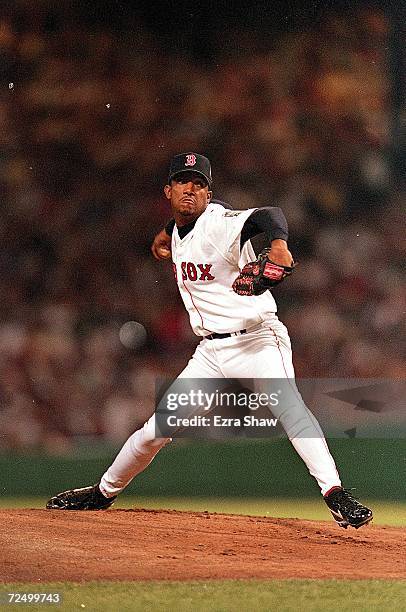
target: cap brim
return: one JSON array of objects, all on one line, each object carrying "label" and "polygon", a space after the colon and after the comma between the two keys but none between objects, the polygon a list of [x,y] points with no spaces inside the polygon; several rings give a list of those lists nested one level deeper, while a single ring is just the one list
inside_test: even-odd
[{"label": "cap brim", "polygon": [[210,188],[212,184],[212,180],[211,180],[203,173],[197,170],[189,169],[184,169],[186,170],[181,170],[174,173],[167,178],[169,182],[177,176],[188,173],[189,174],[194,174],[200,176],[205,179],[206,183]]}]

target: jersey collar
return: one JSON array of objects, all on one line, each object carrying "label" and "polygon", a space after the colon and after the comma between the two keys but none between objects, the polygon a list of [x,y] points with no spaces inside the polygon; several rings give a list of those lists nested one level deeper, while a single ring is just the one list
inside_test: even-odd
[{"label": "jersey collar", "polygon": [[223,207],[217,204],[215,204],[209,203],[205,210],[204,210],[202,214],[193,221],[190,223],[183,226],[179,227],[176,226],[180,240],[183,240],[194,227],[198,220],[204,215],[208,212],[212,212],[211,211],[216,209],[217,208],[223,208]]},{"label": "jersey collar", "polygon": [[200,218],[199,217],[190,223],[180,227],[177,227],[178,234],[180,239],[182,240],[194,227],[198,218]]}]

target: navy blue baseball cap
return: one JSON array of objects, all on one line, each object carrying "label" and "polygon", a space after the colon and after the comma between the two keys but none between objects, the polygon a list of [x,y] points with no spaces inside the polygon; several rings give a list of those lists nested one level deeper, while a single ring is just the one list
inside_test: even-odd
[{"label": "navy blue baseball cap", "polygon": [[202,155],[191,152],[179,154],[172,158],[169,171],[168,184],[176,176],[183,173],[194,173],[203,177],[211,189],[212,182],[211,165],[209,159]]}]

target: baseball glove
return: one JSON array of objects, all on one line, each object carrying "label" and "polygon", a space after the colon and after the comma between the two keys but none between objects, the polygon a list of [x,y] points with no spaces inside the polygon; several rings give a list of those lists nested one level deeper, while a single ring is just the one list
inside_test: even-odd
[{"label": "baseball glove", "polygon": [[234,281],[232,287],[235,292],[240,295],[261,295],[267,290],[281,283],[285,278],[291,274],[295,266],[294,262],[290,267],[281,265],[269,260],[268,255],[270,248],[265,248],[259,255],[257,260],[247,263],[243,268],[238,276]]}]

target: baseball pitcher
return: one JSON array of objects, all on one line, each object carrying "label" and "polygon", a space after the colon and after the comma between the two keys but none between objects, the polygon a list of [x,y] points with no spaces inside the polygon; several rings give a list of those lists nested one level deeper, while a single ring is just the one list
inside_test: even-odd
[{"label": "baseball pitcher", "polygon": [[[277,306],[270,290],[291,274],[294,268],[293,258],[287,246],[288,232],[287,222],[281,210],[275,207],[232,211],[212,199],[212,177],[210,161],[205,156],[190,152],[173,157],[164,193],[171,205],[173,220],[156,237],[152,246],[153,255],[159,259],[172,257],[174,275],[194,333],[202,339],[179,379],[286,379],[291,386],[293,399],[289,409],[275,407],[272,411],[284,428],[293,446],[320,487],[321,493],[339,526],[359,528],[372,520],[372,511],[360,503],[342,486],[336,466],[318,422],[305,405],[295,385],[290,339],[286,328],[277,317]],[[47,509],[76,510],[96,510],[110,507],[118,495],[152,460],[171,439],[157,436],[154,415],[127,440],[115,459],[96,485],[62,492],[47,502]],[[250,239],[259,234],[265,234],[269,246],[256,258]]]}]

